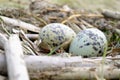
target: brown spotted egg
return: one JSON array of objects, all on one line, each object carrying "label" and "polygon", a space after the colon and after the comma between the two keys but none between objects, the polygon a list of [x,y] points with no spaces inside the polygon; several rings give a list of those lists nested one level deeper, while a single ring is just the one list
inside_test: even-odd
[{"label": "brown spotted egg", "polygon": [[[60,23],[52,23],[50,24],[49,24],[42,28],[42,30],[40,32],[40,38],[42,42],[43,43],[48,45],[52,48],[58,46],[68,40],[71,40],[70,43],[76,35],[76,34],[72,29],[65,25]],[[70,44],[69,42],[68,46]],[[44,47],[43,45],[42,47]]]},{"label": "brown spotted egg", "polygon": [[78,33],[76,37],[75,37],[71,43],[69,50],[70,53],[74,55],[77,55],[87,57],[99,56],[103,54],[105,49],[107,46],[107,40],[103,32],[95,28],[89,28],[91,29],[87,29],[82,31]]}]

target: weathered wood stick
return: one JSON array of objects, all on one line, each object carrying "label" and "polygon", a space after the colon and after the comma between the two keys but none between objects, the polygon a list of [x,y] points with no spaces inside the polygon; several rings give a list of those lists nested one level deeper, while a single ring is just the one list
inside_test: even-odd
[{"label": "weathered wood stick", "polygon": [[5,23],[14,25],[15,26],[19,26],[21,28],[35,32],[39,33],[40,30],[41,29],[31,24],[27,23],[24,22],[16,19],[9,18],[4,16],[0,16],[0,17]]},{"label": "weathered wood stick", "polygon": [[[27,67],[29,71],[30,76],[32,79],[36,79],[41,80],[39,79],[46,80],[51,80],[49,79],[56,80],[71,80],[90,79],[94,79],[96,78],[96,74],[99,78],[101,78],[102,74],[105,79],[118,79],[120,74],[120,70],[119,68],[120,64],[116,63],[119,62],[120,58],[111,58],[106,59],[104,64],[102,64],[102,58],[95,59],[91,59],[91,58],[86,59],[79,57],[61,57],[45,56],[25,56],[24,59],[27,65]],[[5,70],[6,65],[4,55],[1,54],[0,57],[0,74],[1,72],[5,74],[6,74],[6,68]]]},{"label": "weathered wood stick", "polygon": [[6,37],[2,34],[0,34],[0,48],[4,49],[5,46],[7,41],[8,41]]},{"label": "weathered wood stick", "polygon": [[39,36],[39,34],[25,34],[29,39],[33,40],[37,40]]},{"label": "weathered wood stick", "polygon": [[103,10],[102,13],[105,17],[113,18],[116,19],[120,19],[120,12],[108,10]]},{"label": "weathered wood stick", "polygon": [[12,35],[11,35],[9,39],[6,43],[5,48],[5,53],[7,64],[7,68],[8,72],[9,80],[29,80],[29,79],[26,66],[24,61],[23,58],[24,57],[22,48],[18,35],[14,35],[16,34]]},{"label": "weathered wood stick", "polygon": [[[26,36],[31,40],[37,40],[39,38],[39,34],[25,34],[25,36]],[[9,35],[5,34],[1,34],[7,37]]]}]

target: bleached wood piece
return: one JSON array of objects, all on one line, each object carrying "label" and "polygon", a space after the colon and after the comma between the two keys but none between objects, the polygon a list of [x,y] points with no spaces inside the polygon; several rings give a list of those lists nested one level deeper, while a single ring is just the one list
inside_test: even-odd
[{"label": "bleached wood piece", "polygon": [[5,44],[6,46],[7,39],[4,35],[0,33],[0,48],[4,49]]},{"label": "bleached wood piece", "polygon": [[35,40],[39,38],[39,34],[24,34],[30,39]]},{"label": "bleached wood piece", "polygon": [[22,48],[18,35],[14,35],[16,34],[13,35],[12,34],[7,42],[7,44],[5,46],[5,53],[7,64],[7,68],[8,72],[9,80],[29,80],[29,79],[26,66],[24,61],[23,58],[24,57]]},{"label": "bleached wood piece", "polygon": [[0,16],[0,17],[5,23],[14,25],[15,26],[19,26],[21,28],[35,32],[39,33],[40,32],[40,28],[37,27],[31,24],[23,22],[23,21],[15,19],[9,18],[4,16]]},{"label": "bleached wood piece", "polygon": [[[56,80],[72,80],[89,79],[96,79],[96,77],[102,78],[100,77],[103,75],[105,79],[117,79],[119,78],[120,70],[119,66],[120,66],[119,62],[120,58],[119,59],[120,55],[118,58],[106,57],[105,64],[102,65],[102,58],[98,58],[94,59],[88,58],[74,57],[61,57],[45,56],[25,56],[24,59],[27,65],[27,66],[31,79],[44,80],[50,80],[48,79]],[[5,67],[5,62],[3,57],[5,56],[1,55],[0,56],[0,74],[2,71],[5,75],[6,72],[5,69],[3,69],[1,68]]]},{"label": "bleached wood piece", "polygon": [[0,80],[7,80],[7,77],[0,75]]},{"label": "bleached wood piece", "polygon": [[105,17],[113,18],[116,19],[120,19],[120,12],[116,11],[107,10],[103,10],[102,13]]}]

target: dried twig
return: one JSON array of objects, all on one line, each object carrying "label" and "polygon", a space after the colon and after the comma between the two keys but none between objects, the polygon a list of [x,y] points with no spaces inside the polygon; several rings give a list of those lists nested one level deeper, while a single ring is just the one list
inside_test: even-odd
[{"label": "dried twig", "polygon": [[102,18],[104,16],[99,14],[98,15],[96,14],[75,14],[73,15],[72,15],[60,23],[62,23],[63,24],[70,20],[74,18],[83,16],[88,17],[98,17]]},{"label": "dried twig", "polygon": [[31,14],[35,19],[41,22],[45,25],[47,25],[47,22],[41,18],[40,18],[33,14]]},{"label": "dried twig", "polygon": [[39,33],[40,30],[41,29],[31,24],[27,23],[24,22],[16,19],[9,18],[4,16],[0,16],[0,17],[5,23],[14,25],[15,26],[19,26],[21,28],[35,32]]},{"label": "dried twig", "polygon": [[2,28],[7,34],[7,35],[11,35],[10,34],[5,27],[3,23],[5,22],[1,21],[0,21]]},{"label": "dried twig", "polygon": [[81,30],[78,25],[77,25],[74,23],[67,22],[67,23],[72,30],[74,30],[74,31],[76,34],[80,32]]},{"label": "dried twig", "polygon": [[29,37],[28,39],[27,37],[23,31],[20,31],[20,37],[24,40],[28,42],[30,46],[29,47],[34,51],[36,55],[39,55],[38,51],[37,53],[38,50],[36,45],[30,40],[29,41]]},{"label": "dried twig", "polygon": [[50,56],[51,55],[56,51],[61,48],[67,47],[69,46],[65,46],[69,44],[70,44],[71,40],[70,38],[69,40],[67,40],[60,45],[58,46],[54,49],[48,54]]},{"label": "dried twig", "polygon": [[80,14],[74,14],[76,15],[72,15],[60,23],[64,24],[65,23],[71,19],[76,17],[80,17],[82,15]]},{"label": "dried twig", "polygon": [[85,21],[83,20],[80,21],[89,28],[93,28],[95,27]]},{"label": "dried twig", "polygon": [[[25,36],[29,38],[31,40],[37,40],[39,35],[40,34],[25,34]],[[7,36],[7,34],[2,34],[5,36]]]}]

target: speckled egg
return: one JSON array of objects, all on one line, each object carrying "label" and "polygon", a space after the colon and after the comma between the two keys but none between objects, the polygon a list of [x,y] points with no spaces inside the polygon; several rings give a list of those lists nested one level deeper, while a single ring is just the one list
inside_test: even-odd
[{"label": "speckled egg", "polygon": [[40,36],[42,43],[49,45],[51,48],[58,46],[66,41],[71,39],[72,42],[73,38],[77,35],[76,34],[72,29],[65,25],[60,23],[52,23],[50,24],[49,24],[42,28],[42,30],[40,32]]},{"label": "speckled egg", "polygon": [[69,50],[69,52],[73,55],[77,55],[86,57],[90,57],[99,56],[103,54],[105,49],[107,46],[107,40],[103,32],[95,28],[89,28],[91,29],[87,29],[82,31],[78,33],[76,37],[75,37],[71,43]]}]

